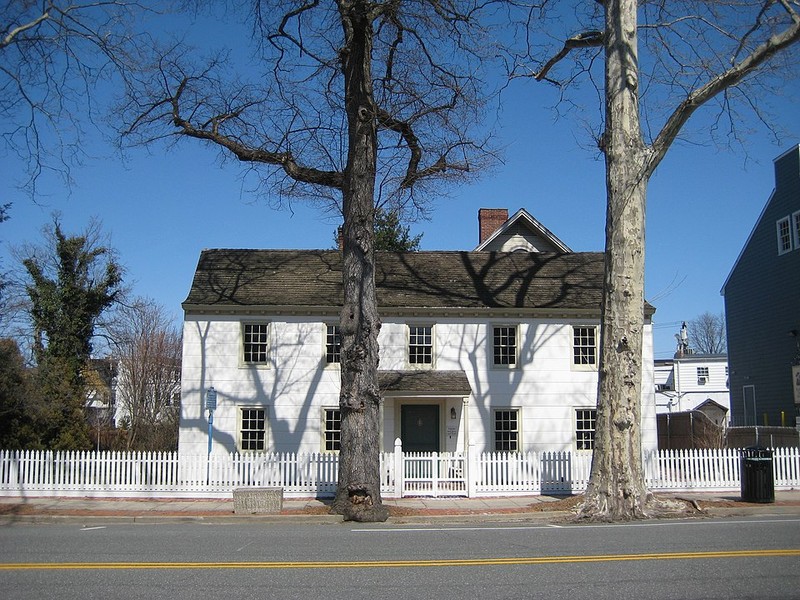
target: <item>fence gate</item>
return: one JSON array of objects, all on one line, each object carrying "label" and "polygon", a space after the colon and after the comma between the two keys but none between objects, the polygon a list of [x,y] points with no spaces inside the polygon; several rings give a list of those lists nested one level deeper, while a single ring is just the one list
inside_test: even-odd
[{"label": "fence gate", "polygon": [[429,496],[433,497],[450,496],[467,496],[467,486],[465,476],[467,466],[465,453],[404,453],[403,458],[402,496]]}]

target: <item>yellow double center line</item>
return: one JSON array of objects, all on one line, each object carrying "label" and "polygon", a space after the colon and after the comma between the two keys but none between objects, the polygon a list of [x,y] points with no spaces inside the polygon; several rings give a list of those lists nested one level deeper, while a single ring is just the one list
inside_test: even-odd
[{"label": "yellow double center line", "polygon": [[0,563],[0,571],[43,570],[138,570],[142,569],[165,570],[190,569],[355,569],[382,568],[458,567],[463,566],[527,565],[658,560],[680,560],[800,556],[800,549],[776,549],[772,550],[742,550],[734,551],[622,554],[575,556],[516,557],[504,558],[407,560],[368,561],[238,562],[129,562],[110,563],[100,562],[40,563]]}]

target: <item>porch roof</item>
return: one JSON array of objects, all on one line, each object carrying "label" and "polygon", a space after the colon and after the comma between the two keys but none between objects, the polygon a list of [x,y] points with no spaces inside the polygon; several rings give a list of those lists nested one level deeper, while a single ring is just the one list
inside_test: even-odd
[{"label": "porch roof", "polygon": [[379,385],[382,392],[399,392],[432,393],[465,397],[470,395],[472,390],[465,372],[461,370],[444,371],[432,370],[383,370],[378,372]]}]

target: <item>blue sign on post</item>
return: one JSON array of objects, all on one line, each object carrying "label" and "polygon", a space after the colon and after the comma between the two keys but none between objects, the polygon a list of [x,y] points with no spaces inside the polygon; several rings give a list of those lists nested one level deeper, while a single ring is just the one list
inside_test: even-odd
[{"label": "blue sign on post", "polygon": [[205,398],[205,407],[208,411],[208,442],[207,483],[210,483],[210,458],[212,447],[213,415],[217,405],[217,392],[213,386],[207,390]]},{"label": "blue sign on post", "polygon": [[207,390],[205,402],[207,410],[211,411],[215,410],[217,405],[217,392],[213,386]]}]

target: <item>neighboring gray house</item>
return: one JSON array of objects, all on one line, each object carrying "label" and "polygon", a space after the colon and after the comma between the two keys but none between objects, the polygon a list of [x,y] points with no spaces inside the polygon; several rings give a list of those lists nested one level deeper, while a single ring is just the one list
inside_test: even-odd
[{"label": "neighboring gray house", "polygon": [[[375,274],[381,319],[379,381],[384,398],[381,430],[382,450],[391,451],[398,437],[407,451],[463,451],[473,445],[481,451],[589,451],[594,446],[603,270],[603,253],[573,252],[522,209],[509,218],[505,208],[480,211],[481,233],[477,252],[377,253]],[[182,392],[179,450],[182,454],[206,454],[209,416],[202,403],[212,385],[217,393],[211,452],[336,452],[339,447],[340,341],[338,331],[342,280],[339,250],[203,250],[184,309]],[[646,306],[643,356],[642,439],[644,451],[656,449],[651,306]]]},{"label": "neighboring gray house", "polygon": [[722,289],[725,302],[732,419],[732,425],[800,425],[800,264],[800,146],[796,146],[775,160],[775,188],[733,267]]}]

